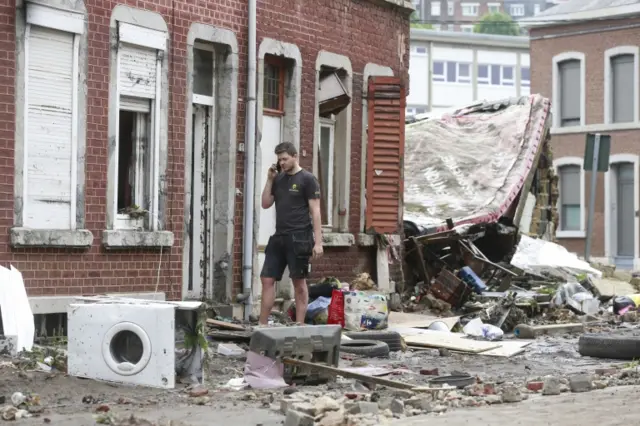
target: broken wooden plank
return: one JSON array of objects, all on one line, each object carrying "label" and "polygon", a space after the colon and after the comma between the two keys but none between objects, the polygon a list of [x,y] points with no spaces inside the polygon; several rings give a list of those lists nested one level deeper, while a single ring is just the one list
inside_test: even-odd
[{"label": "broken wooden plank", "polygon": [[360,381],[398,389],[413,389],[414,385],[382,378],[369,376],[329,366],[324,364],[320,364],[289,358],[283,358],[282,361],[285,364],[297,366],[302,366],[321,371],[338,376],[355,379]]},{"label": "broken wooden plank", "polygon": [[207,325],[223,329],[237,331],[247,331],[247,328],[241,325],[231,323],[208,318],[206,321]]},{"label": "broken wooden plank", "polygon": [[443,332],[433,331],[412,336],[403,337],[407,345],[424,347],[441,348],[457,351],[477,354],[486,351],[501,347],[500,343],[474,340],[465,338],[463,334]]}]

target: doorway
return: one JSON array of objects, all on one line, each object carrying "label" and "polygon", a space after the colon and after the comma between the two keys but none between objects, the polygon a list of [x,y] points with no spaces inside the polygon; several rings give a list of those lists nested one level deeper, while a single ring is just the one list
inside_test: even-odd
[{"label": "doorway", "polygon": [[213,241],[214,237],[212,204],[214,199],[214,173],[213,168],[214,160],[212,139],[213,115],[213,105],[194,103],[192,120],[191,197],[191,203],[189,207],[189,236],[191,243],[189,247],[189,272],[187,294],[187,298],[200,299],[211,294],[212,289]]}]

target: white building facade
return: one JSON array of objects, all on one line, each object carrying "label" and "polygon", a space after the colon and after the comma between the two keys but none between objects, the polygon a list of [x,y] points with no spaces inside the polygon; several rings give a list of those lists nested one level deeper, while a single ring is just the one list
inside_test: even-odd
[{"label": "white building facade", "polygon": [[489,101],[514,96],[528,95],[530,91],[529,37],[453,32],[445,32],[411,28],[410,89],[407,99],[407,116],[429,112],[438,113],[479,101]]}]

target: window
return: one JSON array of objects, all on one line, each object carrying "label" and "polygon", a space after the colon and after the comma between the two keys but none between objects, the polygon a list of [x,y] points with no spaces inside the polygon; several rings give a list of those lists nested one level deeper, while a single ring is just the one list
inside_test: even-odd
[{"label": "window", "polygon": [[438,31],[442,30],[441,29],[441,25],[439,24],[433,24],[433,30]]},{"label": "window", "polygon": [[330,225],[334,223],[332,219],[334,200],[334,181],[335,183],[334,170],[335,120],[332,118],[322,118],[320,124],[319,163],[319,179],[321,190],[321,213],[323,225]]},{"label": "window", "polygon": [[478,15],[479,9],[479,4],[477,3],[463,3],[461,4],[462,8],[462,16],[469,17],[474,17]]},{"label": "window", "polygon": [[501,84],[504,86],[513,86],[514,84],[514,67],[512,66],[507,66],[503,65],[502,68],[502,79]]},{"label": "window", "polygon": [[581,213],[581,167],[578,165],[566,165],[559,167],[560,199],[560,231],[580,231],[582,226]]},{"label": "window", "polygon": [[21,218],[19,225],[25,228],[45,230],[76,230],[78,225],[77,212],[77,194],[79,188],[85,188],[77,177],[84,175],[83,167],[79,167],[78,148],[80,143],[84,144],[84,136],[79,133],[81,117],[78,98],[84,94],[79,88],[80,43],[84,33],[84,15],[73,12],[64,12],[33,3],[27,3],[26,24],[24,31],[24,67],[18,72],[24,83],[24,110],[22,119],[23,144],[21,149],[23,157],[22,166],[17,169],[22,171],[21,189],[16,195],[22,199]]},{"label": "window", "polygon": [[414,53],[421,54],[426,54],[427,52],[427,51],[426,47],[418,46],[413,48]]},{"label": "window", "polygon": [[417,108],[415,109],[416,113],[417,114],[425,114],[426,112],[426,108]]},{"label": "window", "polygon": [[610,58],[611,74],[611,80],[609,83],[611,86],[610,96],[611,114],[611,121],[615,123],[635,122],[634,89],[635,82],[634,71],[638,72],[634,67],[635,59],[635,55],[631,54],[620,54]]},{"label": "window", "polygon": [[505,86],[515,86],[515,66],[505,65],[479,64],[478,67],[478,84],[484,85]]},{"label": "window", "polygon": [[490,80],[490,74],[489,65],[479,64],[478,67],[478,73],[477,80],[478,84],[489,84]]},{"label": "window", "polygon": [[263,113],[270,115],[284,115],[284,100],[285,96],[284,92],[286,71],[285,63],[271,56],[265,56],[264,66]]},{"label": "window", "polygon": [[447,4],[447,13],[449,16],[453,16],[455,11],[455,3],[452,1],[448,1]]},{"label": "window", "polygon": [[441,61],[433,61],[433,67],[432,80],[435,82],[462,83],[471,83],[471,65],[467,63],[447,62]]},{"label": "window", "polygon": [[465,33],[473,33],[473,25],[461,25],[461,31]]},{"label": "window", "polygon": [[534,4],[534,16],[539,14],[541,11],[541,5],[539,4]]},{"label": "window", "polygon": [[500,11],[500,3],[488,3],[488,10],[490,14],[499,13]]},{"label": "window", "polygon": [[[157,230],[160,183],[159,165],[160,137],[160,105],[162,85],[162,52],[166,47],[166,33],[119,22],[118,27],[120,42],[117,51],[117,107],[118,111],[116,127],[114,193],[115,228],[119,229],[136,230]],[[195,74],[207,72],[201,53],[196,59]],[[203,86],[198,86],[193,94],[207,89]]]},{"label": "window", "polygon": [[521,86],[525,87],[529,87],[530,85],[530,68],[528,67],[522,67],[521,70]]},{"label": "window", "polygon": [[577,59],[569,59],[558,63],[559,85],[559,105],[560,111],[559,118],[561,127],[577,126],[581,124],[581,61]]},{"label": "window", "polygon": [[441,12],[441,4],[440,0],[436,0],[431,2],[431,15],[434,16],[440,16]]},{"label": "window", "polygon": [[444,31],[453,31],[454,29],[452,24],[445,24],[444,27]]},{"label": "window", "polygon": [[520,17],[525,16],[525,6],[522,4],[514,4],[510,5],[510,15],[513,17]]}]

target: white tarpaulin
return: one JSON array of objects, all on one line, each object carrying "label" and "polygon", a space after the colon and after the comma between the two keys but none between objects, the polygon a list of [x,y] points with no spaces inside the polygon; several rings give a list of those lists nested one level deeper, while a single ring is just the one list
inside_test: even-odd
[{"label": "white tarpaulin", "polygon": [[405,164],[404,219],[426,227],[441,226],[449,217],[456,225],[497,221],[509,208],[517,198],[529,173],[535,166],[536,154],[541,147],[548,122],[550,103],[548,99],[537,94],[508,101],[474,107],[437,119],[429,119],[406,125],[405,138]]}]

